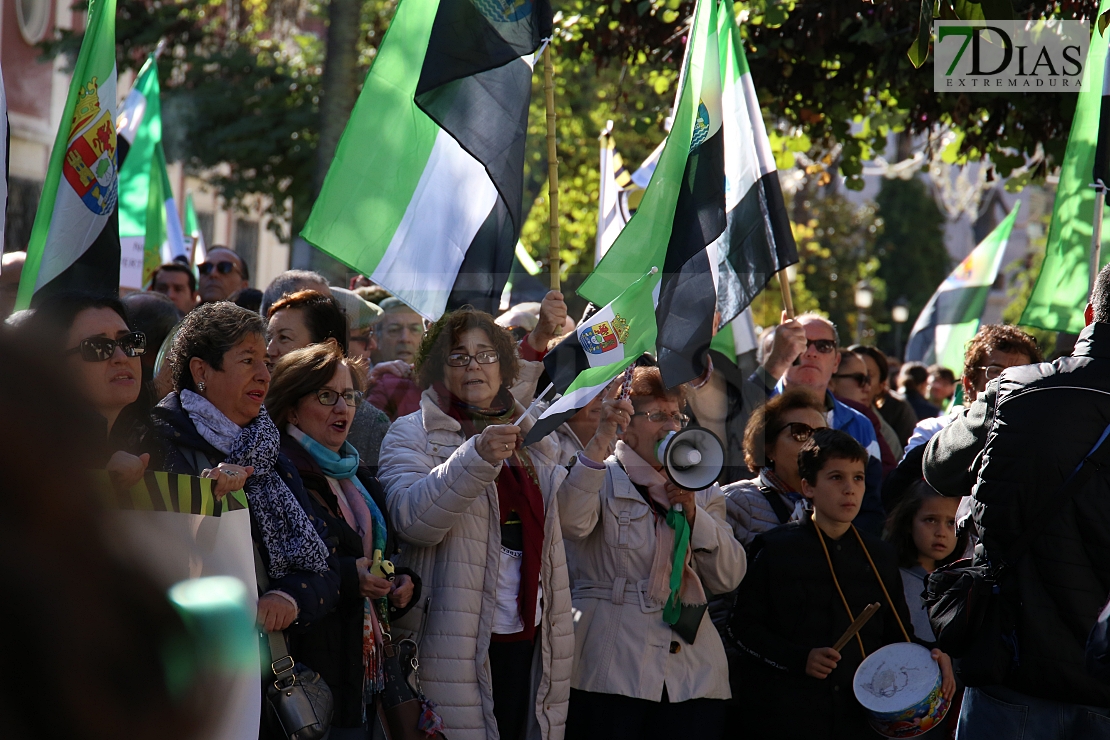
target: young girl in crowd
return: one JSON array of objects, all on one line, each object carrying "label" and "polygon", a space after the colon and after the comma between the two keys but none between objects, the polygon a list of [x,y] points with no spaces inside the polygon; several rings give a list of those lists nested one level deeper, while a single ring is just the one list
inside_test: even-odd
[{"label": "young girl in crowd", "polygon": [[895,508],[888,519],[884,539],[896,548],[905,598],[909,609],[915,633],[920,639],[932,643],[935,639],[921,595],[924,590],[924,578],[937,568],[954,561],[965,551],[967,532],[956,535],[956,512],[960,502],[959,498],[941,496],[923,479],[910,486],[905,497]]}]

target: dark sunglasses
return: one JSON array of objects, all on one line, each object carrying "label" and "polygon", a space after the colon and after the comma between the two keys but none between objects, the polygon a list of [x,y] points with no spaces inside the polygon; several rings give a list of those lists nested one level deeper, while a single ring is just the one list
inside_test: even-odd
[{"label": "dark sunglasses", "polygon": [[832,376],[833,378],[842,379],[849,379],[853,380],[862,388],[871,385],[871,380],[869,375],[865,373],[847,373],[843,374],[837,373]]},{"label": "dark sunglasses", "polygon": [[822,339],[817,340],[807,340],[807,350],[811,345],[816,349],[818,353],[824,354],[833,353],[836,349],[836,342],[832,340]]},{"label": "dark sunglasses", "polygon": [[321,389],[315,392],[319,403],[325,406],[335,406],[338,402],[339,398],[342,398],[348,407],[356,407],[363,400],[363,393],[353,390],[348,390],[341,393],[330,389]]},{"label": "dark sunglasses", "polygon": [[781,427],[772,434],[772,439],[776,438],[784,430],[789,429],[791,437],[797,442],[802,443],[810,439],[816,430],[805,423],[797,422],[791,422]]},{"label": "dark sunglasses", "polygon": [[215,269],[220,275],[227,275],[238,269],[236,264],[231,261],[220,261],[216,263],[204,262],[197,266],[198,272],[203,275],[209,275]]},{"label": "dark sunglasses", "polygon": [[83,360],[89,362],[101,362],[109,360],[113,356],[117,346],[129,357],[137,357],[146,353],[147,341],[145,334],[141,332],[131,332],[117,340],[106,337],[91,337],[81,340],[78,346],[64,352],[65,356],[80,354]]}]

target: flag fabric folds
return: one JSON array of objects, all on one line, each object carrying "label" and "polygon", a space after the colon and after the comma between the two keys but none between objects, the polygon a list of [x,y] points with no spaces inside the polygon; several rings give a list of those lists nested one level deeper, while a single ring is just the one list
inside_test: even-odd
[{"label": "flag fabric folds", "polygon": [[606,386],[638,358],[654,347],[656,332],[652,290],[659,269],[653,267],[613,301],[596,312],[548,353],[542,361],[556,391],[562,395],[543,412],[525,439],[525,444],[531,444],[551,433],[602,392]]},{"label": "flag fabric folds", "polygon": [[29,308],[34,296],[66,289],[75,289],[113,295],[119,294],[120,250],[117,210],[118,178],[116,121],[115,0],[90,0],[87,24],[49,163],[29,243],[15,309]]},{"label": "flag fabric folds", "polygon": [[978,330],[991,287],[997,279],[1008,241],[1021,204],[1019,200],[1007,216],[947,277],[930,299],[916,321],[906,345],[905,360],[932,364],[937,363],[958,373],[962,371],[965,346]]},{"label": "flag fabric folds", "polygon": [[172,260],[185,261],[187,257],[182,230],[168,175],[162,140],[162,124],[158,75],[155,55],[151,54],[141,69],[131,90],[124,102],[117,121],[120,152],[119,185],[119,228],[121,247],[120,286],[141,289],[148,283],[155,269],[161,264]]},{"label": "flag fabric folds", "polygon": [[595,248],[595,265],[601,260],[630,218],[630,214],[627,209],[627,199],[622,196],[624,190],[632,185],[631,175],[626,168],[621,157],[615,150],[615,144],[612,134],[612,121],[609,121],[606,130],[600,135],[600,169],[598,221]]},{"label": "flag fabric folds", "polygon": [[730,5],[717,6],[716,0],[702,0],[696,8],[673,125],[639,208],[578,293],[599,306],[614,299],[646,264],[662,264],[657,305],[657,355],[665,383],[670,387],[691,380],[705,371],[704,358],[711,341],[715,312],[725,325],[742,312],[775,272],[799,261],[762,117]]},{"label": "flag fabric folds", "polygon": [[8,193],[9,164],[8,157],[8,152],[10,148],[10,134],[7,110],[7,102],[2,70],[0,70],[0,147],[0,155],[3,159],[1,168],[4,177],[0,182],[0,255],[4,250]]},{"label": "flag fabric folds", "polygon": [[193,200],[192,193],[187,193],[185,203],[185,233],[192,243],[192,248],[190,252],[190,264],[195,265],[203,263],[206,259],[206,245],[203,233],[200,227]]},{"label": "flag fabric folds", "polygon": [[[1100,115],[1106,96],[1104,91],[1108,46],[1104,37],[1100,37],[1096,29],[1084,68],[1081,87],[1060,173],[1043,263],[1032,293],[1019,321],[1020,325],[1078,334],[1084,327],[1083,311],[1087,301],[1095,194],[1090,185],[1098,174],[1095,170],[1097,145],[1106,146],[1110,134],[1110,121]],[[1101,0],[1096,18],[1110,10],[1110,0]],[[1108,257],[1105,228],[1100,265],[1105,265]],[[1101,166],[1103,173],[1108,163],[1104,161]]]},{"label": "flag fabric folds", "polygon": [[319,196],[302,234],[305,239],[352,269],[366,275],[427,318],[436,320],[445,310],[467,303],[494,313],[509,272],[523,220],[523,175],[524,149],[535,49],[551,34],[552,16],[548,0],[426,0],[401,2],[363,87]]}]

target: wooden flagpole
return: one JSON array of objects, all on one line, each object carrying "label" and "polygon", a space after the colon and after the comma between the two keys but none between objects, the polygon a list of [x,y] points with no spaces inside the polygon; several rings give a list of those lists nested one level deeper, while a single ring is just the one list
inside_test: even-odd
[{"label": "wooden flagpole", "polygon": [[560,290],[560,233],[558,215],[558,164],[556,144],[556,117],[554,101],[553,66],[551,58],[551,41],[544,47],[544,85],[546,110],[549,189],[549,224],[550,242],[548,258],[550,274],[550,290]]},{"label": "wooden flagpole", "polygon": [[778,274],[784,309],[788,319],[793,319],[795,314],[789,282],[787,270],[783,269]]}]

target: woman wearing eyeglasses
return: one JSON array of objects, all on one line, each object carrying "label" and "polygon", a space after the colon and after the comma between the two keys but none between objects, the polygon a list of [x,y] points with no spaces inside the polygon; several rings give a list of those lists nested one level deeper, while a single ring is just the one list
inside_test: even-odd
[{"label": "woman wearing eyeglasses", "polygon": [[152,410],[153,468],[170,472],[214,478],[214,493],[221,497],[232,491],[243,489],[248,499],[255,547],[269,578],[269,589],[258,601],[258,623],[267,631],[282,631],[294,623],[304,626],[326,616],[337,603],[340,579],[325,541],[329,534],[323,522],[308,515],[311,504],[292,463],[279,451],[280,433],[263,406],[271,378],[266,362],[264,325],[259,315],[227,301],[203,304],[186,316],[173,342],[169,361],[175,389]]},{"label": "woman wearing eyeglasses", "polygon": [[[272,304],[268,312],[268,340],[267,350],[271,363],[276,363],[289,352],[331,339],[337,342],[346,355],[348,348],[348,323],[336,300],[314,290],[302,290],[284,296]],[[358,451],[362,464],[376,470],[382,441],[390,424],[389,417],[382,411],[368,403],[359,405],[349,430],[349,441]]]},{"label": "woman wearing eyeglasses", "polygon": [[425,333],[417,358],[417,374],[424,387],[418,411],[395,420],[383,444],[379,476],[386,489],[390,518],[406,546],[403,560],[423,577],[423,598],[398,626],[420,634],[421,681],[429,699],[436,702],[451,740],[484,740],[488,738],[563,737],[574,648],[570,592],[555,493],[577,485],[597,492],[602,472],[579,465],[569,471],[558,463],[558,445],[550,436],[524,449],[520,436],[532,426],[531,417],[517,423],[525,410],[509,392],[513,383],[523,372],[512,336],[485,313],[467,307],[443,316]]},{"label": "woman wearing eyeglasses", "polygon": [[[683,408],[685,388],[665,389],[658,367],[636,367],[631,381],[631,400],[617,400],[618,383],[603,404],[598,433],[579,456],[575,469],[594,465],[604,470],[604,483],[596,490],[564,489],[558,496],[564,536],[573,542],[573,603],[581,615],[575,626],[576,645],[567,737],[582,740],[593,738],[722,738],[729,689],[727,664],[722,641],[705,613],[709,594],[730,592],[738,586],[746,569],[745,553],[726,523],[724,499],[716,483],[698,492],[679,488],[665,476],[655,450],[659,442],[688,423]],[[623,429],[612,456],[602,459],[619,428]]]},{"label": "woman wearing eyeglasses", "polygon": [[58,354],[67,373],[95,416],[92,420],[104,445],[92,461],[104,466],[123,484],[135,483],[144,471],[149,455],[136,456],[145,429],[133,423],[117,422],[125,408],[136,402],[140,394],[142,377],[140,356],[146,351],[146,335],[130,330],[124,305],[116,298],[80,293],[59,293],[45,300],[37,307],[31,319],[19,330],[34,341],[47,344],[49,352]]},{"label": "woman wearing eyeglasses", "polygon": [[336,341],[330,340],[286,353],[275,366],[267,398],[267,409],[282,434],[282,451],[296,467],[312,504],[311,515],[323,520],[332,536],[340,577],[340,599],[335,611],[306,629],[290,634],[290,654],[319,672],[332,691],[336,706],[330,736],[333,740],[367,739],[367,724],[376,721],[372,700],[382,667],[383,632],[389,632],[391,621],[405,615],[420,581],[411,572],[400,569],[392,580],[371,572],[375,560],[389,559],[397,552],[397,541],[387,519],[384,491],[368,467],[360,465],[359,453],[347,440],[356,409],[361,401],[365,363],[358,357],[347,358]]}]

